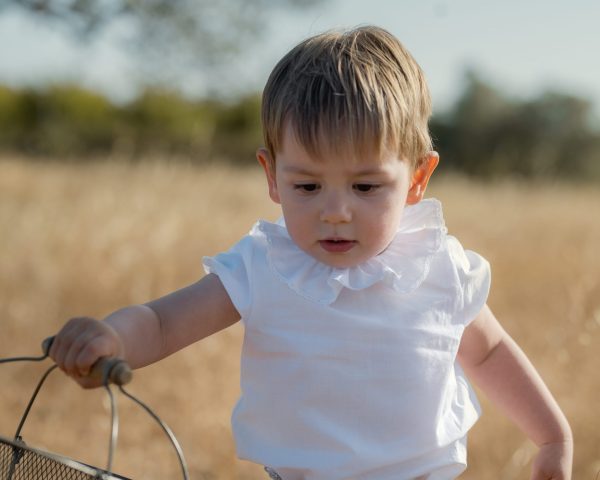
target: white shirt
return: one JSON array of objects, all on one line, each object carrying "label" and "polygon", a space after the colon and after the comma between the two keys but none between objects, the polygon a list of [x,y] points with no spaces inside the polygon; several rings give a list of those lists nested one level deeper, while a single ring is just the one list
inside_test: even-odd
[{"label": "white shirt", "polygon": [[[381,254],[356,267],[340,269],[321,264],[294,244],[283,223],[258,222],[244,238],[227,252],[204,260],[206,271],[218,274],[246,326],[241,365],[241,396],[231,419],[239,457],[272,467],[283,479],[330,480],[338,479],[399,480],[432,474],[429,478],[455,478],[466,466],[465,436],[480,414],[474,393],[455,359],[463,330],[486,303],[490,282],[489,265],[480,255],[464,250],[457,240],[447,234],[439,201],[430,198],[405,209],[399,230],[389,247]],[[434,476],[434,471],[451,473]]]}]

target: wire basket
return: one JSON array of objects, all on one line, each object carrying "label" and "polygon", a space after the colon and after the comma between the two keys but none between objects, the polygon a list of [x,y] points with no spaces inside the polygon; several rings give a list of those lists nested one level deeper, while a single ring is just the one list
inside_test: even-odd
[{"label": "wire basket", "polygon": [[46,452],[29,447],[24,442],[10,440],[0,436],[0,480],[96,480],[100,479],[105,480],[118,479],[129,480],[125,477],[106,472],[66,457]]},{"label": "wire basket", "polygon": [[[172,431],[147,405],[124,389],[123,385],[131,380],[131,371],[128,365],[120,359],[102,358],[92,368],[92,374],[101,379],[111,402],[111,427],[107,468],[101,469],[85,464],[64,456],[30,447],[24,441],[20,434],[37,395],[48,376],[57,366],[50,367],[41,378],[31,397],[12,440],[0,436],[0,480],[109,480],[113,479],[130,480],[125,477],[112,473],[112,461],[118,434],[118,418],[116,402],[109,384],[116,384],[123,395],[133,401],[144,410],[156,421],[168,438],[175,450],[180,464],[183,480],[189,480],[189,474],[182,450]],[[53,338],[45,339],[42,348],[45,354],[40,357],[23,357],[0,359],[0,364],[18,361],[42,361],[47,358]]]}]

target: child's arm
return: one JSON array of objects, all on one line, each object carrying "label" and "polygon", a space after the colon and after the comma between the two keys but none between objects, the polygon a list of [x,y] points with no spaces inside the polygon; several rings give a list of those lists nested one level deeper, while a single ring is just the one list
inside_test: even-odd
[{"label": "child's arm", "polygon": [[532,480],[554,479],[567,480],[571,478],[573,447],[572,433],[566,418],[541,378],[526,356],[510,336],[504,330],[486,305],[479,315],[465,330],[458,353],[458,360],[467,374],[482,390],[540,449],[533,465]]},{"label": "child's arm", "polygon": [[98,386],[98,382],[85,377],[91,366],[102,356],[117,356],[123,358],[134,368],[144,366],[159,360],[195,342],[235,323],[240,317],[217,275],[209,274],[196,283],[146,304],[127,307],[112,313],[103,322],[84,317],[69,320],[55,338],[49,353],[58,365],[68,374],[72,376],[83,386],[88,388]]}]

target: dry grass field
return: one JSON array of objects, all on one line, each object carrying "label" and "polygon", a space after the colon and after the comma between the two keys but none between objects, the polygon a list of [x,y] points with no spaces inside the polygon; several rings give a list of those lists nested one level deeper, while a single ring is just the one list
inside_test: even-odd
[{"label": "dry grass field", "polygon": [[[201,258],[228,248],[260,217],[274,220],[279,212],[268,200],[260,171],[154,163],[142,166],[103,164],[80,166],[27,162],[6,158],[0,160],[0,357],[37,354],[42,339],[56,332],[67,318],[77,315],[102,316],[125,304],[143,302],[194,281],[203,274]],[[482,185],[459,179],[440,179],[433,184],[429,193],[443,200],[449,231],[490,260],[494,272],[490,305],[504,325],[533,360],[569,417],[576,437],[575,480],[594,480],[600,470],[600,191],[599,187],[515,184]],[[228,417],[238,394],[238,367],[242,331],[239,324],[150,367],[137,371],[129,390],[147,402],[171,426],[182,443],[193,479],[249,480],[266,478],[260,468],[235,459]],[[26,442],[99,466],[105,466],[109,425],[108,403],[103,390],[84,391],[60,373],[54,373],[41,393],[23,432]],[[470,467],[461,479],[528,480],[528,465],[535,450],[529,442],[482,397],[484,414],[470,436]],[[171,446],[149,417],[120,396],[121,425],[115,472],[139,479],[181,479]],[[10,438],[43,366],[38,364],[0,365],[0,435]]]}]

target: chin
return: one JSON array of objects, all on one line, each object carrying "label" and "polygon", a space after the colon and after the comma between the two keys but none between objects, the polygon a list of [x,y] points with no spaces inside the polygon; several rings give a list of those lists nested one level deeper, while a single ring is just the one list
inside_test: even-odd
[{"label": "chin", "polygon": [[359,265],[363,261],[359,261],[348,258],[342,258],[343,256],[341,254],[339,258],[329,258],[323,259],[325,258],[317,259],[321,262],[331,267],[336,268],[344,269],[345,268],[351,268]]}]

